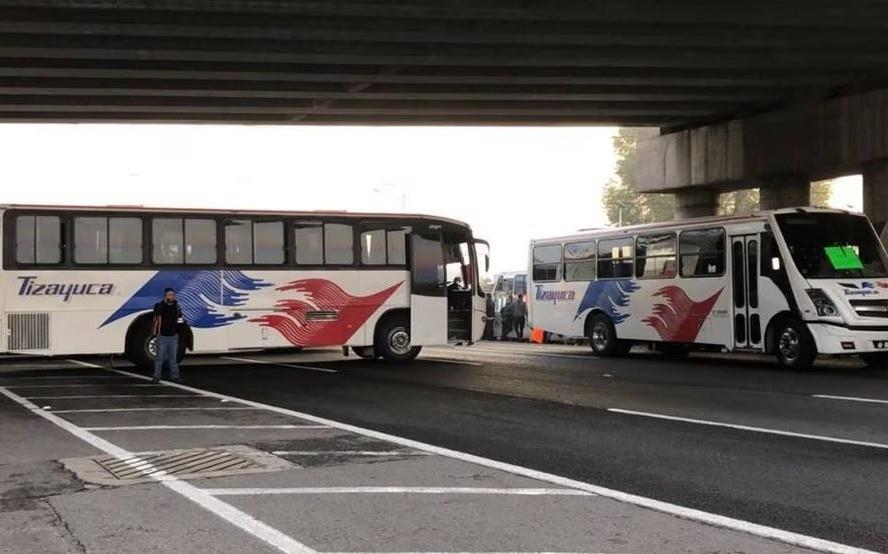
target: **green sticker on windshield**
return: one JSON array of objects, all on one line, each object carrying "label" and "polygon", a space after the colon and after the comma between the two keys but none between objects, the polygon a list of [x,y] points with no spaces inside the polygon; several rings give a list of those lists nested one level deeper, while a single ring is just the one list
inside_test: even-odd
[{"label": "green sticker on windshield", "polygon": [[829,246],[824,248],[826,254],[833,268],[839,270],[863,269],[863,264],[859,257],[855,248],[851,246]]}]

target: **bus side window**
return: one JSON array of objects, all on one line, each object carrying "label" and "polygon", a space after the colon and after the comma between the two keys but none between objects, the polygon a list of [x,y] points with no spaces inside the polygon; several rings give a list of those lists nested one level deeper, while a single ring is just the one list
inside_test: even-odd
[{"label": "bus side window", "polygon": [[561,281],[561,245],[557,244],[555,245],[535,246],[533,250],[533,281]]},{"label": "bus side window", "polygon": [[723,275],[725,271],[725,230],[720,228],[712,229],[690,230],[681,233],[679,239],[680,276],[685,277],[711,277]]},{"label": "bus side window", "polygon": [[625,238],[611,239],[600,240],[598,244],[598,279],[625,278],[629,278],[633,277],[634,269],[634,239],[630,237]]},{"label": "bus side window", "polygon": [[62,262],[61,231],[61,219],[56,216],[43,216],[23,215],[16,218],[16,227],[15,231],[16,241],[15,259],[18,264],[57,264]]}]

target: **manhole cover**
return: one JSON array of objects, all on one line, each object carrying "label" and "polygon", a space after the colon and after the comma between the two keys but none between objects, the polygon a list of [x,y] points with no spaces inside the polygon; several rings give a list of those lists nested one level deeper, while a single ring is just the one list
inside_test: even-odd
[{"label": "manhole cover", "polygon": [[127,479],[142,478],[148,475],[194,475],[225,471],[236,472],[247,469],[259,467],[257,463],[247,458],[234,453],[221,450],[205,449],[195,449],[175,452],[137,456],[121,460],[114,457],[107,457],[94,460],[116,479]]},{"label": "manhole cover", "polygon": [[238,474],[272,472],[296,467],[285,460],[274,455],[244,446],[227,446],[215,448],[199,448],[183,450],[143,453],[124,459],[106,455],[87,458],[79,458],[60,460],[64,465],[84,481],[105,485],[119,485],[149,482],[160,476],[172,476],[185,479],[226,476]]}]

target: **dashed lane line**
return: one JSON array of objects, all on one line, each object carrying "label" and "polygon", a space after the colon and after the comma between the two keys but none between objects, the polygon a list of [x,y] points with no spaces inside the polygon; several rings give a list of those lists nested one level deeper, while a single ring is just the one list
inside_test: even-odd
[{"label": "dashed lane line", "polygon": [[[317,554],[315,550],[246,513],[186,482],[179,480],[173,476],[154,471],[147,474],[147,477],[154,479],[170,490],[186,498],[194,503],[278,550],[287,554]],[[149,464],[132,453],[92,433],[88,429],[80,427],[64,419],[43,410],[26,399],[0,386],[0,393],[16,402],[31,412],[61,428],[94,447],[120,460],[127,460],[132,466],[144,470],[152,469]]]},{"label": "dashed lane line", "polygon": [[888,449],[888,444],[864,441],[827,436],[794,432],[775,429],[765,428],[706,420],[695,419],[669,415],[613,408],[609,408],[605,410],[614,413],[664,420],[708,426],[729,428],[738,430],[783,436],[843,444],[873,448]]},{"label": "dashed lane line", "polygon": [[215,496],[250,496],[273,495],[326,495],[349,494],[396,494],[441,495],[451,494],[458,495],[504,495],[527,496],[597,496],[590,492],[568,488],[494,488],[472,487],[295,487],[291,488],[233,488],[201,489],[206,493]]},{"label": "dashed lane line", "polygon": [[276,362],[267,360],[260,360],[247,358],[224,356],[220,356],[221,359],[243,363],[248,363],[262,365],[269,365],[288,368],[299,369],[332,374],[338,373],[338,370],[331,369],[313,366]]},{"label": "dashed lane line", "polygon": [[815,398],[835,400],[840,400],[866,403],[883,404],[888,404],[888,399],[880,399],[860,397],[843,396],[823,394],[815,394],[810,395]]},{"label": "dashed lane line", "polygon": [[113,387],[137,387],[141,388],[146,387],[159,387],[164,385],[158,384],[141,384],[124,383],[122,384],[64,384],[42,385],[1,385],[8,389],[21,389],[23,388],[32,389],[79,388],[90,387],[95,388],[108,386]]},{"label": "dashed lane line", "polygon": [[[872,551],[815,537],[686,507],[604,487],[540,471],[421,442],[276,406],[205,390],[178,383],[170,383],[168,386],[204,395],[264,408],[268,411],[291,416],[332,428],[395,444],[404,447],[424,451],[446,457],[569,488],[576,489],[682,518],[814,550],[838,554],[877,554]],[[123,370],[92,365],[116,373],[142,379],[150,378]]]}]

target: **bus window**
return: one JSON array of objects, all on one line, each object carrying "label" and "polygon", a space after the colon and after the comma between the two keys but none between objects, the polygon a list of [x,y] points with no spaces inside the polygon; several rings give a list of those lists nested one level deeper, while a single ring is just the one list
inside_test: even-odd
[{"label": "bus window", "polygon": [[229,264],[251,264],[253,261],[253,249],[251,221],[247,220],[231,220],[225,222],[225,261]]},{"label": "bus window", "polygon": [[140,264],[142,260],[142,222],[140,218],[124,217],[75,217],[74,222],[74,262],[80,264]]},{"label": "bus window", "polygon": [[514,293],[516,296],[520,294],[526,296],[527,292],[527,276],[524,274],[520,274],[515,276],[514,281]]},{"label": "bus window", "polygon": [[353,240],[353,230],[351,225],[335,223],[326,223],[324,226],[324,240],[325,264],[344,265],[351,265],[354,263]]},{"label": "bus window", "polygon": [[284,225],[282,221],[257,221],[253,223],[253,240],[254,264],[282,264],[285,262],[284,233]]},{"label": "bus window", "polygon": [[361,263],[364,265],[384,265],[386,262],[386,233],[385,229],[374,229],[372,230],[366,230],[361,233]]},{"label": "bus window", "polygon": [[215,220],[209,219],[184,219],[184,254],[186,264],[215,264],[217,260],[217,225]]},{"label": "bus window", "polygon": [[561,245],[548,245],[546,246],[536,246],[533,250],[533,280],[538,282],[545,281],[561,281]]},{"label": "bus window", "polygon": [[61,221],[59,217],[53,216],[32,216],[18,216],[16,220],[16,262],[23,264],[57,264],[61,262]]},{"label": "bus window", "polygon": [[152,259],[155,264],[215,264],[217,260],[217,251],[216,220],[210,219],[155,218],[152,222]]},{"label": "bus window", "polygon": [[676,261],[676,236],[673,232],[659,235],[639,236],[636,242],[636,277],[645,279],[654,278],[674,278],[677,272]]},{"label": "bus window", "polygon": [[589,281],[595,279],[595,271],[596,241],[588,241],[590,242],[570,243],[564,245],[564,273],[566,281]]},{"label": "bus window", "polygon": [[716,229],[690,230],[682,232],[679,238],[680,271],[681,277],[708,277],[724,275],[725,266],[725,229],[718,228]]},{"label": "bus window", "polygon": [[411,232],[411,227],[402,227],[400,228],[387,230],[387,261],[388,265],[405,266],[407,261],[406,250],[406,236]]},{"label": "bus window", "polygon": [[323,265],[323,224],[319,222],[297,222],[294,229],[294,240],[296,260],[297,265]]},{"label": "bus window", "polygon": [[598,279],[623,278],[629,278],[633,276],[633,238],[624,238],[600,240],[598,244]]}]

